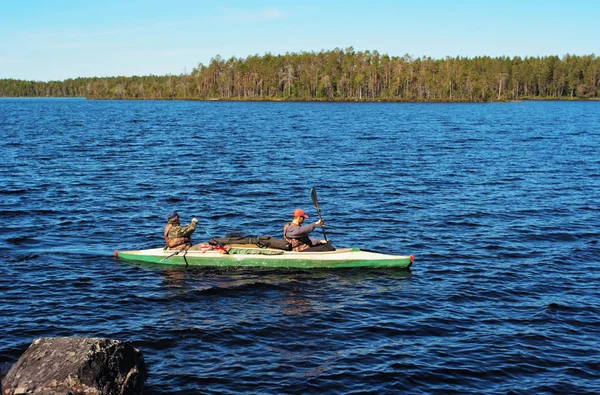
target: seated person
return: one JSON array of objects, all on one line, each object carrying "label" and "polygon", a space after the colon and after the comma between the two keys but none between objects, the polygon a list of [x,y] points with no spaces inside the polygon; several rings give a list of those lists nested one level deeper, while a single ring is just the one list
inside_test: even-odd
[{"label": "seated person", "polygon": [[198,222],[197,218],[192,219],[190,224],[185,226],[181,226],[179,216],[176,211],[173,211],[168,214],[168,222],[164,229],[163,235],[165,239],[168,250],[178,250],[187,249],[192,246],[191,237],[195,230]]},{"label": "seated person", "polygon": [[293,251],[300,252],[329,251],[335,251],[335,248],[325,240],[321,240],[308,236],[318,226],[322,226],[325,224],[321,219],[314,223],[307,225],[301,225],[308,216],[302,209],[297,209],[292,212],[293,220],[284,226],[283,236],[286,241],[291,244]]}]

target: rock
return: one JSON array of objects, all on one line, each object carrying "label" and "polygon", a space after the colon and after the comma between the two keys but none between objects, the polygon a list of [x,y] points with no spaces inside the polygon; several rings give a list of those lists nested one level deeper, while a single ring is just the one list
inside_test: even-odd
[{"label": "rock", "polygon": [[133,395],[142,394],[146,376],[146,370],[142,353],[128,343],[104,338],[89,338],[69,337],[65,338],[36,338],[2,380],[2,395],[30,394],[45,395],[64,394],[81,395]]}]

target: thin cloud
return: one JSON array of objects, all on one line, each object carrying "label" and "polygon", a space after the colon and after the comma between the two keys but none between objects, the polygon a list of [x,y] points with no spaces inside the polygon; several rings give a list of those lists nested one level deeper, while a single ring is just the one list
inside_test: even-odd
[{"label": "thin cloud", "polygon": [[84,49],[121,48],[127,46],[129,41],[145,34],[155,32],[158,27],[164,28],[166,27],[180,25],[182,22],[176,22],[168,23],[162,22],[153,25],[145,26],[123,28],[86,30],[84,29],[74,29],[57,32],[48,32],[26,33],[22,34],[21,37],[25,43],[29,43],[29,49],[34,51],[53,49]]},{"label": "thin cloud", "polygon": [[224,9],[222,16],[222,18],[239,22],[250,23],[262,22],[265,21],[279,19],[284,19],[288,16],[283,12],[277,9],[273,8],[267,8],[259,10],[252,11],[237,9]]},{"label": "thin cloud", "polygon": [[88,30],[78,29],[65,30],[58,32],[48,32],[24,33],[21,37],[26,40],[31,41],[55,41],[68,40],[83,39],[101,37],[123,35],[129,35],[144,32],[150,29],[146,27],[145,27],[135,29],[127,28]]},{"label": "thin cloud", "polygon": [[124,43],[100,42],[73,42],[67,41],[65,42],[49,43],[42,46],[33,46],[28,49],[35,51],[45,51],[51,49],[61,50],[78,49],[88,49],[92,50],[97,49],[111,49],[122,48],[128,46]]},{"label": "thin cloud", "polygon": [[0,58],[0,64],[12,64],[25,63],[25,61],[21,59],[7,58]]},{"label": "thin cloud", "polygon": [[205,55],[207,51],[203,51],[196,49],[191,49],[181,48],[183,49],[161,50],[136,50],[128,51],[127,53],[139,55],[165,56],[186,55]]},{"label": "thin cloud", "polygon": [[26,41],[41,42],[61,42],[77,40],[101,38],[114,37],[133,37],[150,32],[154,32],[161,29],[170,28],[183,25],[192,21],[163,21],[148,25],[128,27],[117,27],[109,29],[73,29],[58,31],[42,31],[34,33],[26,32],[21,34],[20,38]]}]

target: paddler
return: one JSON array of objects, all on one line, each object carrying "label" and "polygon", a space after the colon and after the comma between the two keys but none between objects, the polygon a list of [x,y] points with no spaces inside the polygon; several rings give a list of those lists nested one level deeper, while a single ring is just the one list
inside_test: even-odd
[{"label": "paddler", "polygon": [[191,237],[195,230],[198,222],[197,218],[192,219],[190,224],[185,226],[181,226],[179,216],[177,211],[173,211],[168,214],[168,222],[164,229],[163,233],[167,246],[169,250],[178,250],[190,248],[192,246]]},{"label": "paddler", "polygon": [[306,225],[302,225],[304,221],[308,217],[302,209],[295,209],[292,214],[293,220],[284,226],[283,236],[286,241],[292,245],[292,250],[298,252],[331,251],[335,251],[335,248],[325,240],[320,240],[309,236],[309,234],[319,226],[323,226],[324,222],[320,219],[316,222]]}]

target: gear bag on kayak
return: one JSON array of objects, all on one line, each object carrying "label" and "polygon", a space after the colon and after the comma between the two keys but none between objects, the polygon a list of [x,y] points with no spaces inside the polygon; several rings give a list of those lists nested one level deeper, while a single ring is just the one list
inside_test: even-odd
[{"label": "gear bag on kayak", "polygon": [[286,251],[291,251],[293,246],[286,241],[277,239],[270,236],[258,236],[258,246],[268,248],[278,249]]},{"label": "gear bag on kayak", "polygon": [[241,237],[239,236],[219,238],[212,238],[207,242],[211,245],[219,246],[232,245],[255,245],[261,248],[266,248],[277,249],[287,251],[291,251],[291,246],[288,242],[264,235],[266,236],[245,236]]}]

